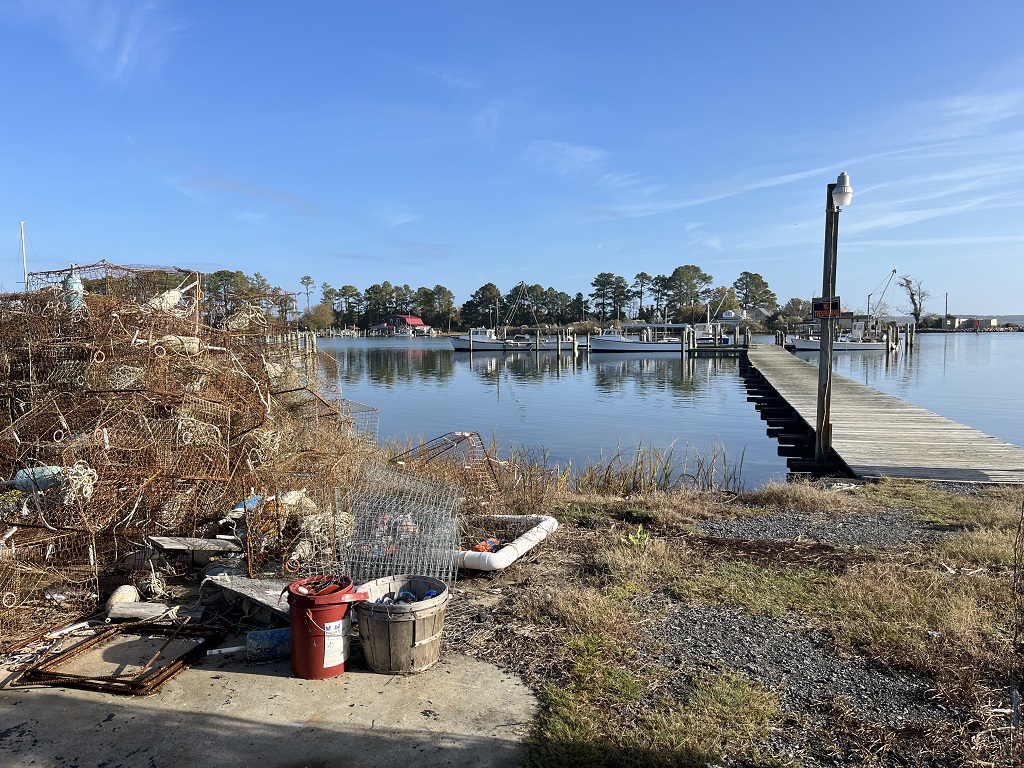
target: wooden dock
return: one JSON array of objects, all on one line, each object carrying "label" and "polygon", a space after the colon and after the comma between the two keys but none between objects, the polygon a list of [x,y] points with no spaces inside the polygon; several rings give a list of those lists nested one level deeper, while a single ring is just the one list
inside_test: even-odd
[{"label": "wooden dock", "polygon": [[[958,482],[1024,483],[1024,449],[833,373],[831,405],[832,450],[854,476],[864,478],[879,477],[908,478]],[[815,427],[818,389],[818,367],[801,360],[777,345],[758,345],[750,348],[746,360],[813,433]]]}]

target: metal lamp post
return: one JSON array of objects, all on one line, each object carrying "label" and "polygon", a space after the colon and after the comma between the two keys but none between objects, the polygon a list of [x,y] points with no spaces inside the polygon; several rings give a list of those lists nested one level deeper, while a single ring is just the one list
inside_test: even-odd
[{"label": "metal lamp post", "polygon": [[819,377],[815,439],[815,462],[825,463],[831,450],[831,430],[830,411],[834,322],[838,312],[838,298],[836,294],[836,260],[839,216],[841,207],[851,202],[853,193],[847,173],[842,171],[835,184],[827,184],[822,298],[828,302],[829,309],[823,310],[820,318]]}]

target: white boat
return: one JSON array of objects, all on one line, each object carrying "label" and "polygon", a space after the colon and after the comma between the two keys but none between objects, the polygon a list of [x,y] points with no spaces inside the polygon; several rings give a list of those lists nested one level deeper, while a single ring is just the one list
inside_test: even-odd
[{"label": "white boat", "polygon": [[709,321],[698,323],[692,326],[697,346],[701,347],[708,346],[728,346],[733,345],[735,338],[724,330],[722,323]]},{"label": "white boat", "polygon": [[683,331],[690,327],[686,324],[638,324],[630,326],[614,326],[604,329],[600,335],[589,337],[589,352],[673,352],[678,354],[682,351],[683,341],[682,333],[671,333],[671,331]]},{"label": "white boat", "polygon": [[507,352],[520,350],[527,351],[573,351],[576,347],[576,339],[571,335],[553,338],[533,337],[522,334],[515,335],[510,338],[499,337],[494,329],[478,327],[470,329],[469,333],[450,338],[454,351],[474,351],[478,352],[493,351]]},{"label": "white boat", "polygon": [[[884,287],[880,294],[874,292],[868,295],[867,313],[858,319],[851,320],[850,328],[840,327],[836,329],[836,335],[833,339],[833,352],[884,351],[899,351],[899,330],[894,324],[883,322],[881,310],[885,294],[893,278],[898,273],[895,267],[884,282]],[[817,321],[812,324],[806,324],[794,335],[788,339],[795,351],[820,351],[820,326]],[[871,305],[871,298],[875,295],[879,296],[873,312]]]},{"label": "white boat", "polygon": [[[833,341],[833,352],[882,351],[897,350],[899,346],[898,339],[890,338],[890,333],[879,326],[870,327],[863,321],[853,321],[851,329],[844,329]],[[795,335],[790,339],[795,351],[820,351],[820,335],[807,333]]]}]

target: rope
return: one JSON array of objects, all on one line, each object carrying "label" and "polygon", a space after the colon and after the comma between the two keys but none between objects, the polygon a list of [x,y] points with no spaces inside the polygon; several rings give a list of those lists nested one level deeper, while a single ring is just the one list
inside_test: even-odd
[{"label": "rope", "polygon": [[63,504],[69,505],[77,501],[88,502],[92,497],[98,478],[97,472],[90,467],[83,461],[78,461],[73,465],[63,470],[65,481]]}]

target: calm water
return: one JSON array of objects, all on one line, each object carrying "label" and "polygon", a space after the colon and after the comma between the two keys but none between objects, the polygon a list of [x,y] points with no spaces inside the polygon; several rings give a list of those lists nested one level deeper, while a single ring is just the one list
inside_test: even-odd
[{"label": "calm water", "polygon": [[[554,354],[521,352],[506,354],[454,352],[445,339],[323,339],[319,347],[340,361],[344,397],[380,408],[380,442],[428,439],[455,430],[475,431],[496,439],[504,454],[512,446],[546,452],[552,460],[581,462],[635,453],[638,447],[672,448],[678,459],[708,454],[718,443],[733,462],[742,456],[744,482],[749,487],[786,474],[786,466],[744,390],[736,359],[681,360],[679,354],[635,355],[610,354],[559,358]],[[1024,392],[1016,383],[1024,379],[1024,333],[918,335],[918,351],[886,360],[884,353],[860,353],[836,356],[833,371],[1018,445],[1024,445]],[[803,357],[815,362],[817,353],[803,353]]]}]

